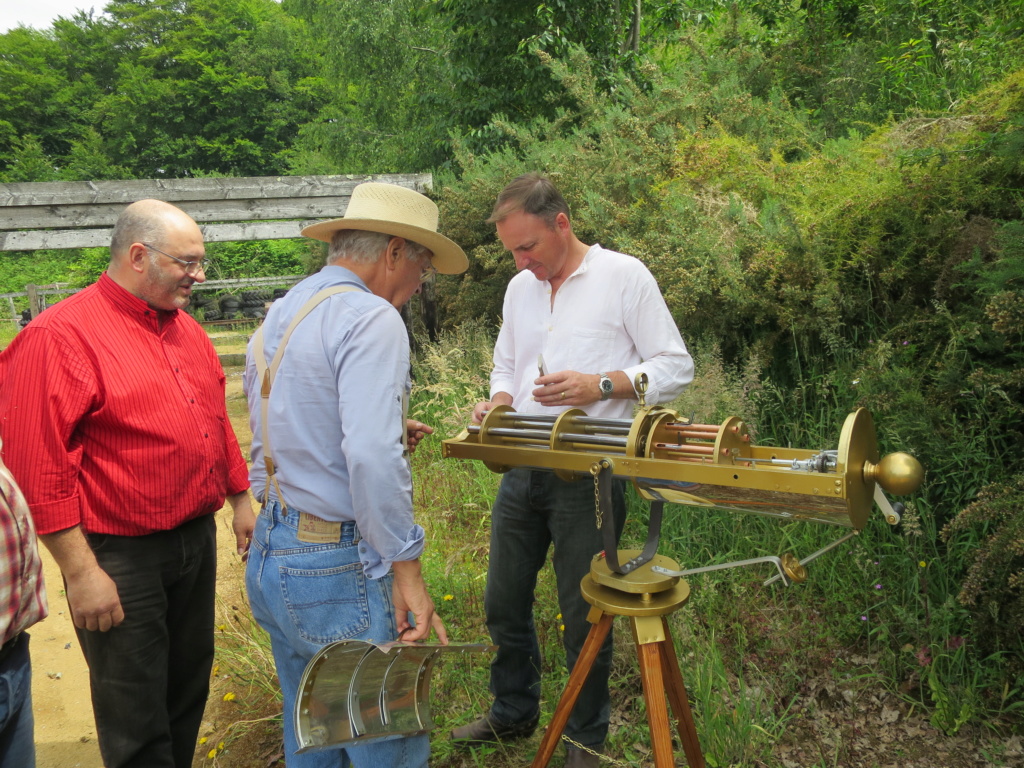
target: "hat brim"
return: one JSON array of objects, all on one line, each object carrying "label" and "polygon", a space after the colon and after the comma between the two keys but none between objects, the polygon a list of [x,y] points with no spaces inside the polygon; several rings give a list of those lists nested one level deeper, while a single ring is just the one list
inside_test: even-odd
[{"label": "hat brim", "polygon": [[462,248],[446,237],[436,232],[416,226],[377,219],[340,218],[317,223],[301,229],[301,235],[325,242],[330,242],[334,233],[343,230],[358,230],[375,232],[411,240],[429,249],[432,253],[431,264],[441,274],[460,274],[468,268],[468,259]]}]

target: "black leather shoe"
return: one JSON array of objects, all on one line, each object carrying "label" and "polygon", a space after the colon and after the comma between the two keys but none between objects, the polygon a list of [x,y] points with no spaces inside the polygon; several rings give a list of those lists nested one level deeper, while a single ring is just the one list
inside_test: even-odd
[{"label": "black leather shoe", "polygon": [[451,739],[461,746],[471,746],[502,741],[509,741],[526,738],[532,735],[536,729],[539,719],[539,715],[526,722],[505,725],[492,720],[489,714],[469,724],[454,729],[451,734]]}]

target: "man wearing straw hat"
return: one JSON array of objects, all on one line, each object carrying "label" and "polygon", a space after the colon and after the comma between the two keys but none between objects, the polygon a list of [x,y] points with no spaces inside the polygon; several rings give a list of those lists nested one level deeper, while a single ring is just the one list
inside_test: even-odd
[{"label": "man wearing straw hat", "polygon": [[430,428],[405,418],[409,391],[409,339],[399,310],[433,273],[458,274],[468,267],[466,255],[455,243],[437,232],[437,205],[417,192],[391,184],[365,183],[355,187],[344,217],[306,227],[303,235],[330,243],[326,266],[291,289],[271,307],[262,328],[249,344],[244,384],[253,432],[251,482],[261,505],[245,576],[253,616],[269,633],[284,700],[285,758],[290,768],[341,766],[412,768],[428,764],[428,735],[354,745],[341,749],[298,754],[293,713],[304,666],[322,646],[353,638],[376,643],[427,639],[433,630],[444,644],[448,638],[422,578],[419,559],[424,547],[424,530],[413,522],[412,483],[408,453]]}]

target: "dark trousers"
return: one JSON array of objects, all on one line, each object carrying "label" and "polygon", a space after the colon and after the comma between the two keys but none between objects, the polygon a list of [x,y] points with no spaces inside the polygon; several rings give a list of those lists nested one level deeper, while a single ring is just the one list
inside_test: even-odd
[{"label": "dark trousers", "polygon": [[[546,561],[549,548],[554,545],[552,557],[564,630],[563,640],[569,671],[573,668],[591,626],[586,620],[590,607],[582,597],[580,581],[589,571],[593,556],[604,549],[601,534],[595,524],[594,483],[589,477],[575,482],[560,481],[552,472],[515,468],[504,475],[493,507],[488,577],[485,595],[485,611],[489,633],[498,650],[491,666],[492,718],[502,724],[523,723],[539,713],[541,656],[534,620],[534,595],[538,573]],[[587,747],[600,748],[606,737],[610,713],[608,681],[612,658],[612,636],[610,632],[567,722],[566,735]],[[625,519],[624,483],[613,481],[613,510],[604,510],[605,515],[614,514],[617,532],[621,532]]]},{"label": "dark trousers", "polygon": [[3,658],[0,662],[0,768],[34,768],[36,761],[34,742],[34,725],[31,692],[31,669],[29,651],[29,636],[27,632],[21,632],[0,651]]},{"label": "dark trousers", "polygon": [[107,632],[76,630],[90,670],[90,685],[101,754],[106,768],[190,768],[208,693],[214,650],[214,605],[216,574],[216,530],[213,515],[206,515],[172,530],[136,537],[91,534],[88,538],[101,568],[115,581],[125,616],[123,623]]}]

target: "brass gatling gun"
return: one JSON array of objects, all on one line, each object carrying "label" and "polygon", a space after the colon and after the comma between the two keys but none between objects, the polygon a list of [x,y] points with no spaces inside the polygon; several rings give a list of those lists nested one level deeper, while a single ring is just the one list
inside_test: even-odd
[{"label": "brass gatling gun", "polygon": [[[569,409],[556,416],[515,412],[510,406],[498,406],[489,411],[480,425],[473,425],[443,444],[444,457],[478,459],[495,473],[521,467],[550,470],[566,481],[588,476],[607,491],[612,476],[631,480],[643,498],[653,503],[647,544],[640,556],[620,564],[610,514],[601,522],[610,571],[624,575],[654,557],[660,530],[663,502],[822,523],[855,529],[829,546],[800,561],[788,554],[780,558],[764,558],[675,573],[679,575],[761,562],[773,562],[783,583],[805,580],[805,564],[853,536],[866,525],[873,503],[878,504],[891,526],[899,522],[902,505],[891,505],[883,492],[909,494],[919,487],[924,473],[919,461],[905,453],[893,453],[880,460],[872,415],[863,407],[847,416],[836,448],[817,451],[753,445],[746,423],[734,416],[719,425],[699,424],[671,409],[644,406],[641,393],[641,409],[632,420],[590,417],[581,409]],[[646,382],[641,378],[636,389],[642,393]],[[610,509],[610,503],[599,503],[599,508]]]},{"label": "brass gatling gun", "polygon": [[[584,600],[592,606],[587,618],[592,626],[531,766],[547,768],[574,705],[616,616],[629,617],[641,674],[655,768],[675,767],[669,717],[670,704],[689,768],[706,768],[666,616],[689,601],[689,587],[682,575],[770,562],[779,572],[767,581],[799,582],[806,579],[806,564],[852,537],[866,525],[873,503],[879,504],[889,525],[899,523],[901,505],[891,505],[882,490],[901,495],[917,490],[924,476],[919,461],[901,452],[879,459],[874,423],[868,410],[859,409],[845,419],[837,448],[818,451],[754,446],[745,422],[733,416],[717,426],[697,423],[670,409],[644,406],[645,377],[641,373],[635,384],[641,408],[633,420],[588,417],[581,409],[570,409],[556,416],[520,413],[505,405],[492,408],[482,421],[443,443],[443,456],[480,460],[495,473],[521,466],[553,471],[564,480],[593,477],[597,526],[601,529],[604,551],[593,558],[590,573],[580,581]],[[801,560],[789,554],[681,570],[675,562],[657,552],[665,501],[703,509],[717,509],[824,523],[854,530]],[[611,478],[629,479],[652,507],[644,550],[618,550],[611,505]]]}]

